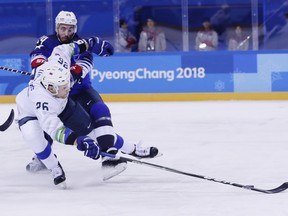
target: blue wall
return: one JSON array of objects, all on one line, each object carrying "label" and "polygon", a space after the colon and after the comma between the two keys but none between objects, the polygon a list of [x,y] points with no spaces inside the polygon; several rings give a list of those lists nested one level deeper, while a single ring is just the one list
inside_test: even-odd
[{"label": "blue wall", "polygon": [[[157,93],[195,93],[248,92],[288,92],[288,66],[286,62],[288,58],[288,53],[284,52],[233,52],[223,51],[221,52],[178,52],[156,53],[149,53],[117,54],[112,57],[101,57],[95,56],[94,68],[91,74],[93,85],[101,94],[131,94],[142,93],[146,94]],[[0,95],[14,95],[27,85],[29,77],[1,70],[0,89]],[[28,55],[0,55],[0,65],[11,68],[26,71],[30,70]]]}]

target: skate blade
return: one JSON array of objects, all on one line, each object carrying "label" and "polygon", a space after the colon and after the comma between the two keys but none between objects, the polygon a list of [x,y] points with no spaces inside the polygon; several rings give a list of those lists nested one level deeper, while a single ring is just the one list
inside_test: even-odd
[{"label": "skate blade", "polygon": [[107,168],[102,168],[103,176],[103,181],[106,181],[118,175],[124,171],[126,170],[127,166],[127,164],[125,163],[121,164],[120,164],[115,167],[110,167],[112,168],[106,167]]},{"label": "skate blade", "polygon": [[62,182],[57,185],[56,186],[61,189],[66,190],[67,188],[67,184],[65,180],[64,182]]}]

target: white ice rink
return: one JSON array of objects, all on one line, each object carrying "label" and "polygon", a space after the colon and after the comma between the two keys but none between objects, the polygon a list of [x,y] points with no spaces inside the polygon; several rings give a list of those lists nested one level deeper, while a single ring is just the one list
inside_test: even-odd
[{"label": "white ice rink", "polygon": [[[26,172],[25,167],[33,155],[32,151],[25,145],[15,123],[6,132],[0,132],[0,216],[7,216],[121,216],[288,216],[288,190],[281,193],[271,195],[245,190],[240,188],[177,174],[137,164],[128,164],[127,170],[120,175],[106,182],[102,182],[100,163],[84,157],[75,147],[56,144],[54,149],[65,170],[69,189],[61,190],[54,186],[50,173],[31,174]],[[107,103],[110,107],[117,132],[130,141],[141,141],[146,145],[158,146],[164,156],[149,160],[149,162],[201,175],[205,175],[241,184],[252,184],[259,188],[270,189],[278,186],[288,180],[288,101],[211,101],[209,102],[172,102],[138,103]],[[16,109],[14,104],[0,105],[1,112],[0,125],[4,122],[12,108]]]}]

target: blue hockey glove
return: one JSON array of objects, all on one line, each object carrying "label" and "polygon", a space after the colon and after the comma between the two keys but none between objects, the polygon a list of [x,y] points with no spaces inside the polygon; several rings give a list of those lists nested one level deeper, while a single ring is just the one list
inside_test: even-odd
[{"label": "blue hockey glove", "polygon": [[96,160],[99,158],[100,154],[100,150],[97,144],[94,140],[87,136],[81,136],[76,139],[77,147],[77,149],[80,151],[84,151],[84,154],[85,156],[93,159]]},{"label": "blue hockey glove", "polygon": [[112,45],[109,42],[105,40],[103,40],[97,37],[92,37],[88,39],[85,40],[88,41],[89,46],[88,50],[98,55],[99,56],[110,56],[114,54],[114,49]]}]

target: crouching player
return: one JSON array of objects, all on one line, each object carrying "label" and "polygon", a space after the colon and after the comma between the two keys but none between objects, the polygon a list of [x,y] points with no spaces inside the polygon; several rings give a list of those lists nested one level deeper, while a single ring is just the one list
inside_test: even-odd
[{"label": "crouching player", "polygon": [[[80,53],[86,50],[88,45],[84,44],[79,45],[72,43],[56,47],[46,63],[37,68],[33,80],[30,81],[28,86],[19,93],[16,97],[16,101],[18,113],[18,123],[24,139],[44,165],[50,170],[55,184],[66,188],[65,178],[65,173],[57,157],[55,156],[51,147],[53,140],[70,145],[76,145],[78,150],[83,151],[85,156],[97,160],[102,150],[95,141],[96,139],[94,125],[90,118],[89,114],[79,105],[79,106],[71,99],[68,96],[72,84],[70,70],[70,59],[72,55]],[[70,125],[78,125],[78,129],[77,134],[65,126],[64,121],[61,121],[59,115]]]},{"label": "crouching player", "polygon": [[65,188],[66,186],[65,179],[66,181],[65,173],[60,163],[52,151],[51,146],[45,135],[46,133],[55,140],[70,145],[77,145],[77,149],[85,152],[85,156],[89,157],[95,160],[99,158],[99,152],[100,150],[96,142],[88,136],[78,136],[70,130],[65,128],[58,116],[64,109],[68,101],[68,94],[70,90],[70,71],[56,64],[48,63],[44,65],[46,68],[42,70],[42,74],[29,84],[29,87],[26,88],[19,93],[16,98],[16,102],[19,115],[19,126],[25,140],[39,158],[51,172],[55,185],[61,184],[60,185]]}]

